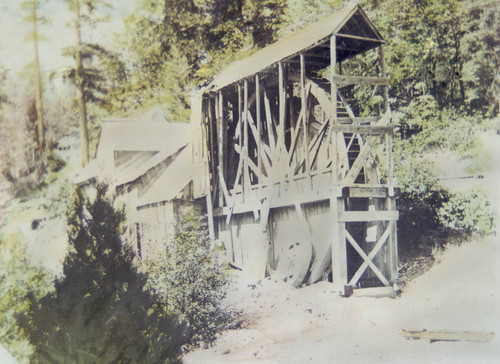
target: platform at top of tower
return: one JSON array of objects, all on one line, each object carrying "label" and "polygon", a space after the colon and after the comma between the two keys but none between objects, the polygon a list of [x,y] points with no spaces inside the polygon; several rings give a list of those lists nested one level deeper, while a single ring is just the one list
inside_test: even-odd
[{"label": "platform at top of tower", "polygon": [[235,83],[240,80],[270,69],[280,61],[298,62],[300,53],[303,53],[307,61],[315,67],[323,68],[330,65],[330,42],[331,36],[336,35],[336,61],[340,62],[377,47],[385,41],[375,27],[362,8],[358,5],[352,5],[332,14],[305,28],[262,49],[250,56],[232,64],[216,76],[212,82],[207,86],[207,91],[216,91]]}]

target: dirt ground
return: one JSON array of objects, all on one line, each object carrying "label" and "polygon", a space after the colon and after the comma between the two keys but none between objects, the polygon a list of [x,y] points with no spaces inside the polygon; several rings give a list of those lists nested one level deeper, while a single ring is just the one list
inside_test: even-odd
[{"label": "dirt ground", "polygon": [[[229,302],[244,312],[246,318],[241,329],[226,331],[211,349],[192,352],[185,357],[185,363],[498,363],[500,359],[500,269],[497,263],[500,258],[498,239],[492,237],[457,247],[450,247],[430,270],[406,286],[400,298],[363,298],[359,297],[341,298],[333,293],[330,283],[324,282],[300,289],[294,289],[285,283],[273,281],[269,279],[257,280],[241,273],[235,277],[235,284],[228,297]],[[431,343],[427,340],[408,340],[401,335],[402,329],[453,330],[494,332],[496,336],[488,343],[464,342],[437,342]]]}]

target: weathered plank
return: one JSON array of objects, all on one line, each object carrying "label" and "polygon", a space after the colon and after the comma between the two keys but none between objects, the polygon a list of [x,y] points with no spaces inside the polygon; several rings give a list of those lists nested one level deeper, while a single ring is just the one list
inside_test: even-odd
[{"label": "weathered plank", "polygon": [[494,337],[495,333],[491,332],[477,331],[457,331],[447,330],[437,331],[417,330],[416,331],[403,329],[401,334],[405,337],[409,339],[428,339],[431,343],[437,341],[462,341],[483,342],[488,342]]},{"label": "weathered plank", "polygon": [[343,196],[347,197],[360,198],[386,198],[388,195],[388,191],[387,187],[377,187],[362,185],[357,186],[347,186],[343,187]]},{"label": "weathered plank", "polygon": [[374,221],[397,221],[399,216],[398,211],[344,211],[339,214],[339,221],[346,222],[351,222]]}]

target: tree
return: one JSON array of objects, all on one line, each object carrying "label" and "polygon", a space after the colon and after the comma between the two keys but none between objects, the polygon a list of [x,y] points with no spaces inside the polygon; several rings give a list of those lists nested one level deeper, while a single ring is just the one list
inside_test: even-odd
[{"label": "tree", "polygon": [[70,248],[63,265],[64,276],[55,280],[55,291],[38,300],[31,296],[28,313],[20,318],[21,325],[35,349],[34,362],[66,363],[75,362],[82,363],[152,363],[177,362],[180,347],[184,342],[183,332],[176,317],[166,311],[158,296],[145,290],[146,277],[138,272],[133,262],[134,255],[130,247],[123,245],[120,237],[125,216],[123,211],[113,209],[113,200],[106,196],[107,190],[106,185],[98,185],[94,202],[88,201],[80,189],[75,190],[68,215],[68,235]]},{"label": "tree", "polygon": [[38,43],[41,38],[38,29],[38,23],[47,23],[47,19],[44,16],[40,15],[39,10],[41,2],[40,0],[30,0],[22,2],[21,7],[29,13],[23,20],[31,22],[33,28],[27,39],[33,41],[34,57],[33,63],[34,67],[35,95],[37,126],[38,135],[37,134],[40,157],[43,155],[43,151],[45,147],[45,132],[43,116],[42,93],[41,78],[40,71],[39,50]]},{"label": "tree", "polygon": [[0,104],[0,168],[3,180],[10,189],[11,194],[15,196],[25,195],[40,182],[40,178],[43,172],[42,160],[38,157],[38,146],[36,132],[36,109],[32,86],[27,80],[20,80],[5,75],[2,87],[10,92],[2,94],[7,95]]},{"label": "tree", "polygon": [[177,0],[169,1],[137,0],[137,10],[125,20],[126,31],[118,39],[126,54],[127,78],[120,99],[125,100],[120,105],[126,108],[144,107],[154,103],[165,103],[168,107],[165,113],[168,118],[176,120],[187,120],[189,115],[191,89],[207,82],[228,63],[272,42],[283,19],[284,0],[254,0],[250,1],[234,0]]},{"label": "tree", "polygon": [[89,158],[89,137],[88,102],[100,103],[103,99],[98,95],[107,92],[103,86],[107,77],[97,68],[90,65],[95,57],[108,58],[116,58],[113,54],[97,44],[89,43],[84,41],[84,25],[92,24],[98,21],[103,21],[107,19],[97,16],[98,10],[103,7],[110,7],[107,3],[101,0],[65,0],[74,15],[73,25],[75,33],[75,46],[67,48],[64,55],[72,56],[75,60],[75,68],[60,70],[64,77],[71,79],[75,84],[77,91],[77,98],[79,119],[81,158],[82,166],[87,165]]}]

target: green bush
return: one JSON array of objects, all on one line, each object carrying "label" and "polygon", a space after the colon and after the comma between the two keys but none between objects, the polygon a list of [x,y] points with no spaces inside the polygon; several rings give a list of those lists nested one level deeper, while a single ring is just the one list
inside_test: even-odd
[{"label": "green bush", "polygon": [[472,191],[461,192],[454,195],[438,210],[439,221],[445,226],[464,231],[468,233],[488,233],[495,229],[494,220],[494,210],[488,201],[485,193],[480,190],[470,190]]},{"label": "green bush", "polygon": [[206,346],[213,341],[218,333],[227,327],[232,318],[231,312],[226,308],[222,304],[228,279],[218,258],[217,252],[212,249],[205,227],[201,224],[199,218],[192,212],[188,212],[176,227],[176,233],[172,241],[167,244],[167,249],[161,249],[145,259],[143,263],[143,268],[147,273],[151,289],[163,297],[168,312],[174,313],[184,319],[187,324],[188,347]]}]

